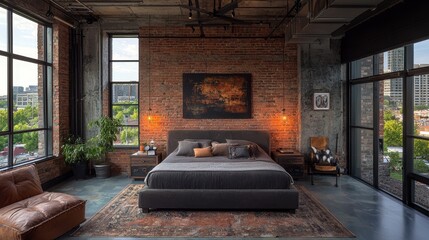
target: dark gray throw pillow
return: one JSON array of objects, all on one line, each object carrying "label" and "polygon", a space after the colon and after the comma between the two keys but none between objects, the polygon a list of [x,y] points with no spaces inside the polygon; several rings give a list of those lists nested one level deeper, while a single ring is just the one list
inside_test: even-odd
[{"label": "dark gray throw pillow", "polygon": [[255,143],[247,140],[226,139],[226,140],[228,144],[237,145],[247,145],[249,146],[249,150],[250,158],[256,158],[258,155],[259,149],[258,151],[259,146]]},{"label": "dark gray throw pillow", "polygon": [[200,147],[201,148],[205,148],[211,146],[211,144],[212,140],[210,139],[185,139],[182,141],[186,141],[195,142],[199,143]]},{"label": "dark gray throw pillow", "polygon": [[198,142],[194,142],[188,141],[182,140],[184,141],[178,141],[178,151],[176,155],[179,156],[194,156],[194,148],[199,148],[199,144]]},{"label": "dark gray throw pillow", "polygon": [[241,158],[248,158],[250,157],[249,150],[249,146],[247,145],[232,145],[228,146],[229,153],[228,154],[228,158],[232,159]]}]

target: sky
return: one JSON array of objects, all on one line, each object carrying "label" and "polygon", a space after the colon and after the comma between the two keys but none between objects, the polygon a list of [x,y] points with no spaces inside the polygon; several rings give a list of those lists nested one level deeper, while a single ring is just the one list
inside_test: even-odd
[{"label": "sky", "polygon": [[[139,58],[138,38],[113,38],[112,45],[112,60],[138,60]],[[138,81],[138,68],[139,70],[138,62],[113,62],[112,65],[113,71],[112,77],[112,81]]]},{"label": "sky", "polygon": [[[13,15],[14,29],[14,47],[13,51],[18,54],[33,58],[37,58],[37,28],[38,24],[24,18],[15,14]],[[20,86],[27,87],[30,85],[37,85],[37,64],[30,63],[17,60],[13,61],[14,68],[13,72],[14,78],[14,86]],[[7,69],[5,57],[0,57],[0,96],[6,95],[7,91],[6,83]],[[0,50],[6,50],[6,12],[0,7]]]}]

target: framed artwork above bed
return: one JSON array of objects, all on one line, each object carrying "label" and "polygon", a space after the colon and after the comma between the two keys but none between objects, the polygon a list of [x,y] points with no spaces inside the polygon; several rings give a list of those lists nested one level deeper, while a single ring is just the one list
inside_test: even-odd
[{"label": "framed artwork above bed", "polygon": [[223,74],[201,73],[183,73],[183,118],[192,119],[238,119],[251,118],[251,74]]}]

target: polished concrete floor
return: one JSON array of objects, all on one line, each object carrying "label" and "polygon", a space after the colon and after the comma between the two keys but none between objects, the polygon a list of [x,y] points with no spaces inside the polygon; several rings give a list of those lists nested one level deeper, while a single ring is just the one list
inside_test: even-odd
[{"label": "polished concrete floor", "polygon": [[[429,217],[418,212],[404,205],[399,201],[384,193],[375,190],[361,182],[354,179],[348,176],[341,176],[339,182],[339,188],[334,187],[334,178],[327,176],[315,176],[315,186],[310,185],[308,180],[304,180],[296,181],[296,183],[307,187],[337,218],[341,222],[351,231],[357,236],[352,239],[373,240],[425,240],[429,239]],[[86,218],[88,219],[94,214],[122,189],[127,185],[131,183],[142,183],[142,181],[134,181],[125,176],[115,176],[107,179],[93,179],[75,181],[71,179],[48,189],[48,191],[54,191],[63,192],[78,196],[87,200],[86,211]],[[67,234],[60,239],[66,239],[77,240],[86,238],[71,237]],[[98,240],[111,238],[103,238],[89,238]],[[135,239],[133,238],[113,238],[116,239]]]}]

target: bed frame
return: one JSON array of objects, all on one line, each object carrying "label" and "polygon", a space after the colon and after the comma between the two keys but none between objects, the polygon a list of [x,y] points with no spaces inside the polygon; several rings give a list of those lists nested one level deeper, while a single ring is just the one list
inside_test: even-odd
[{"label": "bed frame", "polygon": [[[287,210],[294,212],[298,207],[299,199],[298,192],[293,186],[289,189],[151,189],[146,186],[139,192],[139,208],[146,213],[151,209],[203,209],[258,210]],[[168,132],[168,138],[167,155],[176,149],[179,140],[188,139],[210,139],[221,142],[225,142],[225,139],[241,139],[255,142],[270,155],[270,135],[268,131],[248,130],[239,131],[237,130],[174,130]]]}]

